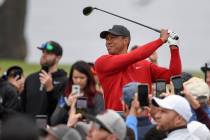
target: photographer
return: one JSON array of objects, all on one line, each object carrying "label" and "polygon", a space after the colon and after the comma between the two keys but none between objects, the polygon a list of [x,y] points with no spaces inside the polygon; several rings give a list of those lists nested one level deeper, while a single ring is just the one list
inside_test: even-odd
[{"label": "photographer", "polygon": [[58,65],[62,57],[63,51],[62,46],[58,43],[54,41],[49,41],[36,48],[38,48],[42,53],[40,58],[40,62],[41,70],[40,70],[29,75],[26,79],[23,94],[21,94],[21,95],[23,102],[23,107],[25,112],[33,117],[37,115],[47,115],[49,119],[55,109],[60,95],[59,93],[63,91],[67,80],[66,73],[63,69],[58,69]]},{"label": "photographer", "polygon": [[13,110],[14,111],[21,112],[22,110],[21,104],[21,100],[20,95],[23,90],[24,87],[24,83],[25,79],[23,74],[23,70],[21,67],[17,66],[11,66],[11,67],[7,69],[7,70],[1,78],[0,81],[0,101],[2,105],[5,109]]},{"label": "photographer", "polygon": [[[104,109],[104,101],[102,93],[98,92],[96,88],[96,85],[95,80],[91,71],[90,67],[88,63],[84,61],[76,61],[72,66],[69,73],[68,84],[66,85],[65,92],[61,94],[60,100],[58,102],[56,109],[53,114],[51,118],[51,123],[52,125],[56,125],[62,123],[66,123],[68,118],[68,113],[69,107],[71,104],[72,97],[76,96],[78,97],[77,102],[78,107],[77,111],[83,112],[95,115],[103,111]],[[77,90],[75,94],[74,88],[76,84]]]},{"label": "photographer", "polygon": [[[209,89],[207,84],[201,79],[195,77],[193,78],[184,83],[184,94],[186,98],[189,102],[194,111],[193,112],[193,118],[190,120],[195,120],[195,119],[201,122],[202,123],[206,124],[206,125],[210,130],[210,117],[208,116],[210,111],[208,110],[210,110],[207,104],[209,96]],[[201,98],[202,96],[203,98],[203,99]]]},{"label": "photographer", "polygon": [[148,107],[141,108],[138,99],[138,86],[141,84],[137,82],[130,82],[123,87],[123,92],[122,100],[124,116],[126,117],[126,121],[127,125],[133,129],[135,133],[136,140],[143,140],[144,138],[144,136],[149,129],[153,126],[149,119],[148,113],[149,113]]}]

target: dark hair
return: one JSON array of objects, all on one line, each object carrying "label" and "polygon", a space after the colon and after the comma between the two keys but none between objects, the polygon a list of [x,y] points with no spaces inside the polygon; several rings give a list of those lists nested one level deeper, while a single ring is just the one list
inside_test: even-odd
[{"label": "dark hair", "polygon": [[70,70],[69,75],[68,83],[65,89],[65,96],[69,96],[69,93],[70,95],[72,88],[73,83],[74,85],[73,81],[72,76],[73,78],[73,71],[76,70],[80,72],[81,73],[85,74],[87,77],[87,83],[84,89],[84,97],[85,95],[88,99],[88,106],[93,106],[93,100],[92,102],[94,95],[95,97],[96,91],[96,83],[90,68],[89,64],[84,61],[78,61],[76,62],[72,65],[72,66]]},{"label": "dark hair", "polygon": [[23,69],[21,67],[14,65],[16,66],[12,66],[8,68],[6,72],[5,72],[1,78],[2,79],[6,80],[10,77],[16,77],[18,75],[22,75],[23,73]]},{"label": "dark hair", "polygon": [[135,140],[135,134],[133,130],[134,129],[132,129],[127,126],[126,127],[126,136],[125,140]]},{"label": "dark hair", "polygon": [[5,121],[4,121],[2,125],[1,136],[0,135],[1,140],[38,140],[39,133],[38,129],[35,124],[32,120],[32,119],[24,115],[15,115],[10,117]]}]

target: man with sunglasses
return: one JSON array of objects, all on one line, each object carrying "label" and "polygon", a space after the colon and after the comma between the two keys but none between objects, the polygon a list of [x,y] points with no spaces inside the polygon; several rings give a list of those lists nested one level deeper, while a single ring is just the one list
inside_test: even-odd
[{"label": "man with sunglasses", "polygon": [[42,68],[37,72],[30,74],[27,78],[25,82],[25,86],[24,91],[22,95],[23,105],[25,112],[33,116],[38,115],[47,115],[49,119],[56,106],[59,96],[59,92],[60,94],[63,89],[64,91],[65,84],[67,80],[66,73],[63,69],[58,69],[58,64],[62,56],[63,51],[61,45],[54,41],[49,41],[38,47],[42,52],[42,54],[40,60],[40,64]]}]

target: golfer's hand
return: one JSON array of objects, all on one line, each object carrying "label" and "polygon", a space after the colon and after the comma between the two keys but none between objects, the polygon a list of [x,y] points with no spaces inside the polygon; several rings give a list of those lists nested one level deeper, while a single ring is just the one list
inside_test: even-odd
[{"label": "golfer's hand", "polygon": [[160,38],[164,43],[168,40],[169,34],[167,29],[161,29],[160,32]]}]

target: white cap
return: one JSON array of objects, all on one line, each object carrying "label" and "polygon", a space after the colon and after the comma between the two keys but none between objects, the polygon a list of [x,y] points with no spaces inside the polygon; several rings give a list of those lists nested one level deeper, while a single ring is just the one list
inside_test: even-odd
[{"label": "white cap", "polygon": [[158,99],[160,98],[153,97],[152,101],[153,105],[158,105],[159,107],[171,110],[173,110],[179,114],[181,116],[188,122],[192,115],[191,109],[189,104],[187,100],[184,98],[178,95],[170,95],[163,99]]},{"label": "white cap", "polygon": [[187,125],[187,129],[188,129],[190,133],[199,138],[203,140],[210,140],[210,132],[208,128],[207,129],[206,125],[201,123],[197,121],[193,121],[191,122]]},{"label": "white cap", "polygon": [[[198,101],[205,102],[205,103],[209,100],[210,92],[208,85],[206,84],[204,80],[196,77],[194,77],[192,78],[186,82],[184,83],[185,87]],[[199,97],[204,97],[203,101],[202,98]]]}]

